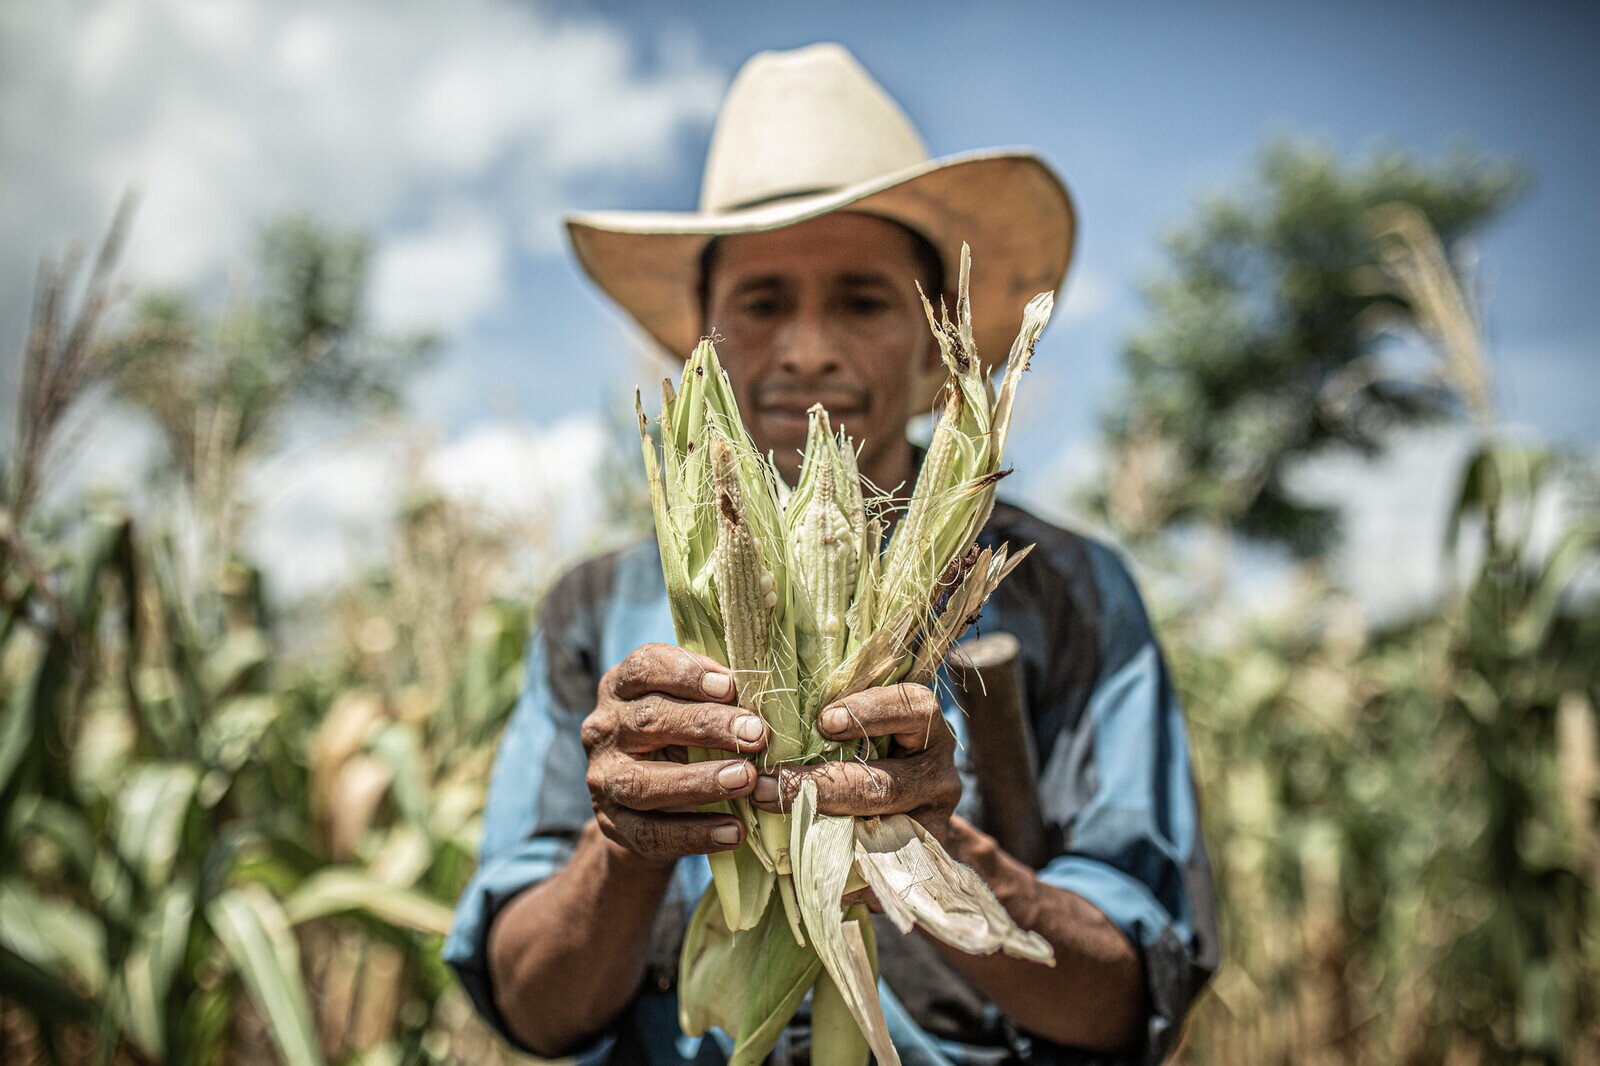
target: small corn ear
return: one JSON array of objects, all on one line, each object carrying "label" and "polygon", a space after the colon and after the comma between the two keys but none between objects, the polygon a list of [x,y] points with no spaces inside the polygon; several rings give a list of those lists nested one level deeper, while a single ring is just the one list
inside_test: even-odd
[{"label": "small corn ear", "polygon": [[871,632],[876,615],[876,604],[881,574],[881,553],[884,529],[882,519],[872,518],[866,522],[858,546],[857,579],[851,606],[847,612],[846,619],[849,636],[847,652],[854,653]]},{"label": "small corn ear", "polygon": [[734,468],[732,448],[719,438],[714,438],[713,470],[719,531],[713,556],[713,571],[730,667],[737,678],[742,696],[747,688],[758,689],[764,681],[771,646],[770,621],[778,600],[771,574],[763,567],[760,549],[750,528],[742,515],[743,494]]},{"label": "small corn ear", "polygon": [[993,446],[997,456],[1002,453],[1008,436],[1016,392],[1022,375],[1029,367],[1035,346],[1053,312],[1054,294],[1046,292],[1035,296],[1025,308],[1022,328],[1012,346],[1006,365],[1006,372],[995,403],[992,421]]},{"label": "small corn ear", "polygon": [[805,462],[794,502],[803,505],[791,528],[794,563],[807,590],[818,629],[821,657],[817,672],[828,673],[842,661],[848,640],[846,617],[854,590],[858,557],[858,539],[846,507],[858,507],[859,485],[852,500],[849,485],[840,483],[846,471],[837,442],[831,434],[826,413],[819,405],[811,408],[809,440]]}]

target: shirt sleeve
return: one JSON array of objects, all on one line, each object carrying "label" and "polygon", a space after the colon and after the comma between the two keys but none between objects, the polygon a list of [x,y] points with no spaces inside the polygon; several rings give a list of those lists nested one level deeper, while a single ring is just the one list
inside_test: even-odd
[{"label": "shirt sleeve", "polygon": [[1121,561],[1105,547],[1089,543],[1087,557],[1098,598],[1098,677],[1085,705],[1041,752],[1040,803],[1059,850],[1038,874],[1044,882],[1079,895],[1101,910],[1129,939],[1141,956],[1151,1011],[1138,1061],[1157,1063],[1172,1049],[1189,1006],[1218,964],[1220,952],[1212,873],[1202,837],[1183,712],[1137,590]]},{"label": "shirt sleeve", "polygon": [[487,959],[487,936],[497,912],[516,894],[556,873],[570,857],[580,832],[592,815],[585,777],[587,761],[581,743],[581,722],[591,709],[595,689],[593,648],[584,638],[585,626],[567,580],[551,593],[526,653],[524,687],[500,741],[489,786],[478,868],[458,901],[454,922],[442,952],[480,1014],[514,1046],[519,1046],[494,1004]]}]

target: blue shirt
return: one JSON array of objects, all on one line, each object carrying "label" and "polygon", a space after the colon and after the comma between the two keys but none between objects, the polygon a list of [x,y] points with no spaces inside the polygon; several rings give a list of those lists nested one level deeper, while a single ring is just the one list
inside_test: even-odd
[{"label": "blue shirt", "polygon": [[[893,1039],[905,1063],[954,1066],[1007,1062],[1155,1062],[1172,1049],[1188,1006],[1218,963],[1219,949],[1211,872],[1201,836],[1183,715],[1136,587],[1122,563],[1108,548],[1000,502],[979,542],[1037,546],[985,607],[977,631],[1007,631],[1018,638],[1029,736],[1041,811],[1050,844],[1039,878],[1090,901],[1126,935],[1142,959],[1150,1009],[1141,1045],[1122,1057],[1089,1056],[1021,1033],[954,976],[928,994],[928,971],[942,963],[907,964],[899,981],[886,960],[880,990]],[[513,896],[561,869],[592,813],[579,727],[594,706],[599,677],[640,644],[675,641],[655,543],[646,541],[573,569],[550,593],[528,651],[525,688],[500,743],[489,793],[479,867],[462,896],[444,951],[478,1010],[515,1045],[494,1004],[486,955],[487,932],[495,914]],[[614,1028],[578,1054],[579,1064],[645,1059],[653,1064],[722,1063],[733,1042],[717,1031],[702,1041],[680,1033],[668,966],[642,990]],[[679,861],[662,912],[669,918],[691,909],[711,880],[704,855]],[[982,829],[984,819],[960,710],[945,698],[945,714],[958,739],[957,767],[966,786],[957,812]],[[773,1062],[787,1062],[787,1039],[774,1051]]]}]

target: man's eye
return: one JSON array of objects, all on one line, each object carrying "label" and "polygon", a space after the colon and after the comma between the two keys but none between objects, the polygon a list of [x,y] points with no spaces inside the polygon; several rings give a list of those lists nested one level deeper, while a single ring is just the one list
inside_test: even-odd
[{"label": "man's eye", "polygon": [[744,315],[760,318],[769,317],[776,314],[779,309],[779,302],[773,298],[757,298],[741,303],[739,309]]},{"label": "man's eye", "polygon": [[861,315],[875,315],[881,313],[887,309],[889,305],[887,301],[876,297],[852,297],[847,302],[847,308],[852,314]]}]

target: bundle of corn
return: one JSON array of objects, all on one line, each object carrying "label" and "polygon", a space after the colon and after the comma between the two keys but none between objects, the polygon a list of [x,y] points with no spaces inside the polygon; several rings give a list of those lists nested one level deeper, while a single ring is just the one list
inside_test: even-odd
[{"label": "bundle of corn", "polygon": [[[760,768],[882,755],[872,741],[829,741],[814,727],[819,710],[868,687],[903,682],[926,684],[1001,580],[1027,552],[976,548],[977,536],[991,509],[1017,385],[1053,307],[1048,292],[1030,301],[997,392],[974,351],[968,291],[970,256],[963,247],[956,321],[923,303],[948,371],[931,444],[908,505],[883,548],[888,500],[865,498],[850,438],[833,432],[823,408],[813,408],[798,485],[786,496],[772,463],[758,452],[741,423],[731,389],[710,341],[702,341],[686,365],[677,390],[664,381],[658,444],[651,440],[640,404],[640,423],[664,576],[679,644],[725,663],[735,675],[739,705],[762,716],[771,730]],[[759,811],[743,798],[709,808],[738,815],[748,832],[741,848],[710,856],[714,884],[693,915],[682,954],[680,990],[682,1028],[695,1035],[717,1026],[737,1039],[734,1064],[761,1062],[807,993],[812,992],[812,1057],[819,1063],[864,1063],[869,1048],[884,1065],[898,1062],[876,993],[875,945],[866,907],[842,908],[841,897],[867,885],[902,932],[917,926],[960,950],[975,954],[1004,953],[1053,965],[1052,951],[1042,937],[1019,929],[978,876],[949,857],[934,837],[908,815],[857,819],[819,813],[814,784],[805,783],[788,814]],[[723,752],[693,751],[693,759],[726,758]]]}]

